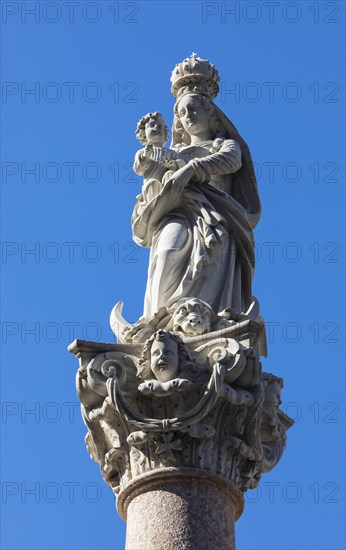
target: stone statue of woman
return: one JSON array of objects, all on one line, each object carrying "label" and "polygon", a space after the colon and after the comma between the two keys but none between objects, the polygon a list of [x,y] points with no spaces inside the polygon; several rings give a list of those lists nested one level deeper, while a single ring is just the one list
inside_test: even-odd
[{"label": "stone statue of woman", "polygon": [[180,167],[173,171],[156,186],[158,191],[148,199],[140,194],[132,218],[133,238],[140,245],[151,249],[144,309],[144,318],[150,318],[163,306],[168,306],[185,297],[198,298],[208,303],[216,313],[230,306],[239,312],[246,311],[251,302],[251,286],[255,260],[253,234],[252,230],[259,220],[261,209],[251,157],[248,147],[231,122],[213,102],[218,92],[219,76],[214,66],[207,61],[193,55],[177,65],[172,74],[172,92],[176,99],[173,124],[171,149],[175,158],[181,160]]}]

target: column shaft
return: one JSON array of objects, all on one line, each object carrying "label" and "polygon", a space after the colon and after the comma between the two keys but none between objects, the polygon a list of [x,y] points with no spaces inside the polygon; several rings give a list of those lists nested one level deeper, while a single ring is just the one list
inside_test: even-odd
[{"label": "column shaft", "polygon": [[191,469],[176,470],[167,468],[167,472],[148,474],[136,479],[131,486],[119,495],[118,506],[119,512],[126,515],[127,523],[126,550],[235,550],[235,542],[234,523],[241,513],[243,505],[242,494],[230,483],[212,474]]}]

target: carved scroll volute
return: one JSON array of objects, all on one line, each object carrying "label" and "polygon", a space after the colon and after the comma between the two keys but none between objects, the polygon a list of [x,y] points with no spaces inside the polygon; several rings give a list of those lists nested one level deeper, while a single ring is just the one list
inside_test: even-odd
[{"label": "carved scroll volute", "polygon": [[86,366],[85,362],[79,369],[76,378],[76,384],[77,392],[82,403],[87,410],[92,410],[95,406],[99,406],[107,395],[107,379],[117,377],[121,386],[125,384],[129,377],[130,372],[135,377],[136,369],[136,358],[124,353],[111,351],[96,355]]},{"label": "carved scroll volute", "polygon": [[248,350],[245,350],[244,347],[235,340],[230,338],[222,338],[210,341],[198,347],[194,352],[194,357],[197,364],[203,365],[210,370],[212,370],[215,363],[219,363],[225,366],[225,382],[230,383],[234,382],[242,373],[246,364],[246,357],[248,354]]},{"label": "carved scroll volute", "polygon": [[97,355],[89,364],[87,370],[87,378],[89,386],[94,392],[103,397],[107,397],[107,379],[110,378],[116,377],[121,385],[125,383],[126,379],[126,368],[128,365],[128,359],[126,360],[126,355],[113,352],[108,352]]}]

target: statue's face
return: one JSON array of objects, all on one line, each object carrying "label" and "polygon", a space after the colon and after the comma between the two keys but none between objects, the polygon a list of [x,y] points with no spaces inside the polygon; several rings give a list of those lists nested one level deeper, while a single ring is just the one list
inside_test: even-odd
[{"label": "statue's face", "polygon": [[265,391],[265,407],[268,408],[273,409],[271,410],[276,411],[279,409],[279,405],[282,403],[281,398],[281,387],[279,383],[275,381],[274,381],[270,383],[269,383]]},{"label": "statue's face", "polygon": [[166,382],[177,377],[179,366],[178,344],[170,338],[165,338],[164,341],[160,341],[154,340],[151,349],[151,371],[155,374],[156,378],[162,382]]},{"label": "statue's face", "polygon": [[178,106],[178,116],[185,131],[190,135],[198,135],[209,130],[209,111],[205,110],[203,106],[197,97],[188,95],[183,97]]},{"label": "statue's face", "polygon": [[211,314],[205,305],[196,299],[190,299],[179,306],[173,315],[173,331],[181,335],[193,336],[202,334],[210,330]]},{"label": "statue's face", "polygon": [[163,145],[165,142],[164,127],[160,119],[156,118],[152,118],[145,124],[145,136],[148,143],[152,143],[158,145]]}]

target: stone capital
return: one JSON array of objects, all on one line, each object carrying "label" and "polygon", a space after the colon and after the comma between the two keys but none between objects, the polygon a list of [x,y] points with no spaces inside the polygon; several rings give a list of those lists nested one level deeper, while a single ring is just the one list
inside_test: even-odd
[{"label": "stone capital", "polygon": [[103,477],[118,497],[119,512],[125,518],[129,496],[148,484],[153,486],[168,476],[183,479],[188,470],[194,478],[199,475],[214,479],[214,484],[222,480],[237,493],[256,487],[262,474],[274,467],[279,460],[285,447],[286,431],[293,422],[279,409],[282,380],[273,375],[262,372],[258,351],[259,334],[263,328],[259,323],[249,320],[224,329],[185,339],[167,330],[156,331],[143,342],[111,344],[75,340],[68,349],[79,358],[80,366],[77,375],[77,389],[82,405],[82,417],[88,429],[86,441],[91,458],[100,464]]}]

